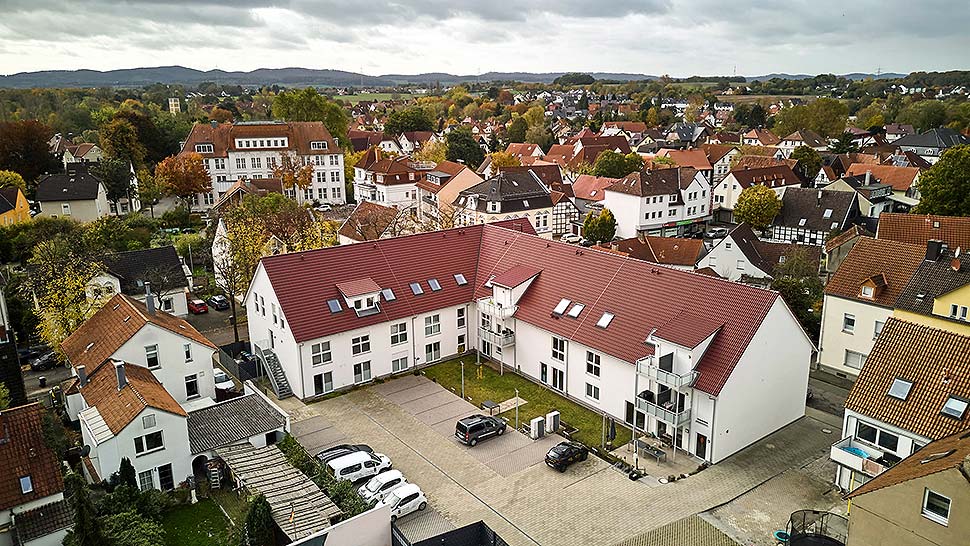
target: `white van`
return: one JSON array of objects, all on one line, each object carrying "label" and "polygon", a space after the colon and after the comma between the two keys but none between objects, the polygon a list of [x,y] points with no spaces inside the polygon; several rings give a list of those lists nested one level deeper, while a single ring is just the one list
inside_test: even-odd
[{"label": "white van", "polygon": [[372,478],[364,485],[359,488],[358,492],[365,501],[370,502],[383,500],[391,491],[404,484],[408,483],[406,479],[399,470],[389,470],[378,474]]},{"label": "white van", "polygon": [[365,478],[369,478],[383,471],[391,468],[391,461],[384,454],[359,451],[332,460],[327,463],[328,470],[335,479],[340,480],[358,481]]},{"label": "white van", "polygon": [[392,521],[416,511],[424,510],[427,506],[427,499],[421,491],[419,487],[415,484],[407,483],[391,491],[377,506],[390,506],[391,510],[391,519]]}]

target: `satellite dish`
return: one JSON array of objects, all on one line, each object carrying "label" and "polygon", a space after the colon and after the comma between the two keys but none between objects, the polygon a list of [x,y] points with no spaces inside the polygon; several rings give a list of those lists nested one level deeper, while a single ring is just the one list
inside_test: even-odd
[{"label": "satellite dish", "polygon": [[86,457],[90,454],[91,450],[91,446],[89,445],[83,445],[81,449],[81,455],[82,457]]}]

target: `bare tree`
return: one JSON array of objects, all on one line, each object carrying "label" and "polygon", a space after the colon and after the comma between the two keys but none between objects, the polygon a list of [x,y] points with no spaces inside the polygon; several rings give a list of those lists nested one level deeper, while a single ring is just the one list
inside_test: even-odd
[{"label": "bare tree", "polygon": [[248,288],[249,279],[244,267],[233,259],[231,249],[231,241],[228,235],[215,240],[215,245],[219,247],[217,252],[213,252],[213,266],[217,287],[223,291],[229,300],[231,313],[231,321],[233,328],[234,340],[237,344],[240,340],[238,327],[237,304],[237,297]]}]

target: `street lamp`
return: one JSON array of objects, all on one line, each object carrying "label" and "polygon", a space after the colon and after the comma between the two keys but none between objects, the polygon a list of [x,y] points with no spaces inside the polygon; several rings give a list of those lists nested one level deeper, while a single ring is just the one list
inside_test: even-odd
[{"label": "street lamp", "polygon": [[465,398],[465,390],[464,369],[464,360],[460,361],[461,367],[461,395],[464,400]]}]

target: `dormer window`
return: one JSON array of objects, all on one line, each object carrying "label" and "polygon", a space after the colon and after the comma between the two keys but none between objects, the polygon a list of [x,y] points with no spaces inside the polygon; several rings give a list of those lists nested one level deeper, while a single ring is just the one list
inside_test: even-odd
[{"label": "dormer window", "polygon": [[487,212],[492,213],[499,213],[500,211],[500,202],[494,201],[491,201],[487,202]]},{"label": "dormer window", "polygon": [[861,287],[861,296],[867,298],[873,298],[874,294],[874,288],[870,286],[865,286],[865,285]]},{"label": "dormer window", "polygon": [[311,141],[310,146],[311,150],[328,150],[328,143],[325,141]]},{"label": "dormer window", "polygon": [[195,148],[195,152],[202,154],[209,154],[214,153],[214,148],[213,144],[196,144]]}]

